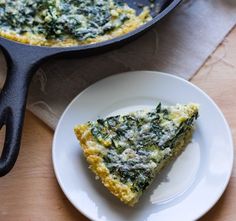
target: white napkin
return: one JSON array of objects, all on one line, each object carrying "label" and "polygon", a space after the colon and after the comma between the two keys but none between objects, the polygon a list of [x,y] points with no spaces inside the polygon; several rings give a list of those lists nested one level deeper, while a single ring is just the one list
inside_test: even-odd
[{"label": "white napkin", "polygon": [[[116,73],[134,70],[156,70],[170,73],[178,75],[186,79],[190,79],[214,50],[236,23],[236,1],[232,0],[195,0],[190,1],[185,1],[176,9],[142,37],[118,49],[102,54],[87,58],[59,59],[50,60],[39,69],[35,75],[31,84],[28,100],[28,109],[48,124],[50,127],[55,128],[59,118],[63,111],[71,100],[84,89],[96,81],[105,77]],[[4,58],[0,52],[0,87],[4,78],[4,74],[6,70]]]}]

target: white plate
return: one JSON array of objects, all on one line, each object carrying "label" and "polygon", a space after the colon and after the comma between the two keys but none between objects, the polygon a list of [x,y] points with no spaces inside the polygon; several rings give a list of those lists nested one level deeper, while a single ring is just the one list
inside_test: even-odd
[{"label": "white plate", "polygon": [[[92,85],[76,97],[70,104],[60,119],[54,136],[52,156],[55,173],[62,190],[70,201],[79,211],[92,220],[107,221],[142,221],[173,220],[177,221],[196,220],[209,210],[217,201],[227,186],[231,173],[233,162],[233,146],[231,134],[227,123],[222,113],[213,101],[202,91],[192,84],[180,78],[170,75],[156,72],[138,71],[111,76]],[[141,198],[139,203],[133,208],[124,205],[106,189],[88,168],[79,144],[73,132],[73,128],[76,124],[119,113],[123,113],[147,107],[153,107],[160,102],[170,104],[195,102],[200,104],[200,117],[197,121],[196,128],[192,142],[175,162],[163,171]]]}]

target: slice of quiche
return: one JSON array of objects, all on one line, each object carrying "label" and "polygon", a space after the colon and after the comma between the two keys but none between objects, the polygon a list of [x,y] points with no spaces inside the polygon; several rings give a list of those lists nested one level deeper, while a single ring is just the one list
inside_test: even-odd
[{"label": "slice of quiche", "polygon": [[102,182],[110,191],[113,194],[126,204],[133,206],[139,199],[143,192],[151,183],[157,174],[183,151],[187,144],[191,139],[195,120],[198,116],[198,105],[193,104],[170,106],[162,106],[160,103],[154,110],[141,110],[125,115],[112,116],[104,119],[100,119],[76,126],[74,130],[76,135],[79,140],[90,168],[101,180]]}]

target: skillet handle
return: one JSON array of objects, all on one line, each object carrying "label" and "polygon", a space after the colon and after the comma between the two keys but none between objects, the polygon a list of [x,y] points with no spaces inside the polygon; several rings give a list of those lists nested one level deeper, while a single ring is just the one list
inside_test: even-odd
[{"label": "skillet handle", "polygon": [[17,158],[19,152],[21,136],[22,132],[22,128],[24,117],[28,87],[33,73],[35,68],[30,61],[30,56],[21,55],[21,57],[19,60],[19,53],[15,51],[17,55],[17,58],[12,52],[12,55],[8,54],[8,52],[3,49],[3,51],[6,56],[8,66],[7,77],[4,86],[0,93],[0,130],[4,125],[6,126],[5,141],[4,145],[0,159],[0,176],[4,176],[6,174],[11,170],[14,165]]}]

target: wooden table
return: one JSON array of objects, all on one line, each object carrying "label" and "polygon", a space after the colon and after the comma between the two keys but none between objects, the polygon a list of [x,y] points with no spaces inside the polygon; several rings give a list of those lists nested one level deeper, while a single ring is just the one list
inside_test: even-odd
[{"label": "wooden table", "polygon": [[[27,111],[25,122],[21,149],[17,163],[11,173],[0,179],[0,220],[11,221],[39,220],[46,221],[66,221],[84,221],[88,220],[71,205],[62,192],[55,178],[52,166],[51,153],[51,147],[53,135],[53,131],[42,122]],[[236,139],[236,40],[236,27],[225,39],[222,43],[198,72],[191,80],[195,84],[201,88],[209,94],[219,106],[224,113],[230,125],[235,143]],[[211,220],[220,221],[231,221],[236,220],[236,172],[235,166],[228,186],[225,192],[218,202],[206,215],[201,218],[201,221],[207,221]],[[0,134],[0,146],[2,146],[3,134]]]}]

